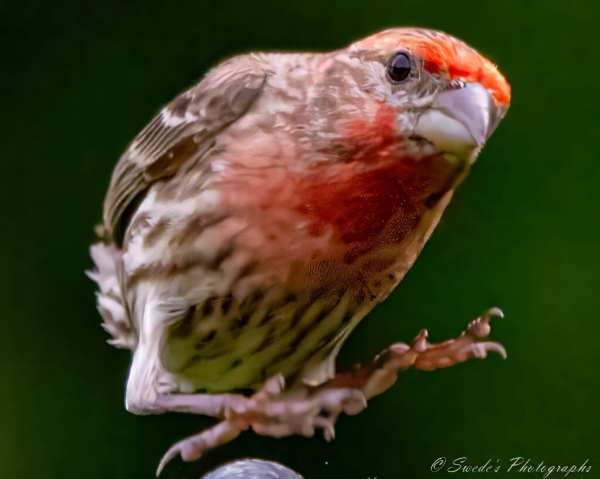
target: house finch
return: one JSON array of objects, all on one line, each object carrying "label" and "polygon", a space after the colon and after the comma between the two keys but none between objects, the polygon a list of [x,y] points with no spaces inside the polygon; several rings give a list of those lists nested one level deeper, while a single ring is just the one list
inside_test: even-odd
[{"label": "house finch", "polygon": [[510,105],[510,87],[494,65],[467,45],[441,32],[411,28],[386,30],[335,52],[316,54],[249,54],[224,61],[196,85],[168,104],[134,140],[116,165],[104,205],[103,241],[90,250],[98,269],[89,275],[99,284],[98,306],[115,346],[134,350],[126,391],[126,409],[138,414],[185,411],[223,418],[217,425],[170,448],[161,465],[179,452],[185,461],[198,458],[204,450],[232,439],[248,427],[267,435],[313,434],[317,427],[330,440],[338,413],[355,414],[365,407],[367,399],[385,390],[395,381],[397,371],[411,366],[426,370],[449,366],[494,350],[505,355],[501,344],[482,341],[489,333],[489,316],[502,314],[495,308],[473,322],[459,338],[432,346],[423,330],[411,346],[396,342],[370,365],[336,377],[335,358],[348,335],[369,311],[388,296],[406,274],[438,222],[454,191]]}]

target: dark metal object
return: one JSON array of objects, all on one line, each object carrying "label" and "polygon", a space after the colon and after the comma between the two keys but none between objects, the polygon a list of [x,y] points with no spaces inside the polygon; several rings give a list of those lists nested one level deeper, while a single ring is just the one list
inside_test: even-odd
[{"label": "dark metal object", "polygon": [[224,465],[205,475],[201,479],[224,479],[228,478],[243,479],[302,479],[302,476],[292,470],[281,464],[274,462],[257,459],[242,459]]}]

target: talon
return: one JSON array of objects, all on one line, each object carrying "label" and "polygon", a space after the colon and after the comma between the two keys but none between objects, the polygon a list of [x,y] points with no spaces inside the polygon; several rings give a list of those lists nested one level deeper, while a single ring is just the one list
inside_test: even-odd
[{"label": "talon", "polygon": [[279,373],[268,380],[264,385],[263,390],[270,396],[275,396],[279,395],[285,386],[285,380],[283,374]]},{"label": "talon", "polygon": [[487,351],[485,347],[485,343],[474,343],[470,345],[470,350],[472,354],[472,356],[476,358],[483,359],[487,357]]},{"label": "talon", "polygon": [[331,442],[335,437],[335,431],[333,423],[336,418],[335,415],[333,418],[329,417],[316,417],[314,422],[316,427],[320,427],[323,431],[324,438],[327,442]]},{"label": "talon", "polygon": [[504,318],[504,314],[502,310],[500,308],[496,307],[492,307],[483,315],[488,317],[491,316],[496,316],[502,318]]},{"label": "talon", "polygon": [[170,462],[174,457],[181,453],[179,448],[179,444],[176,444],[169,449],[163,456],[159,462],[156,472],[156,477],[159,477],[166,464]]},{"label": "talon", "polygon": [[485,342],[483,343],[476,343],[481,346],[482,346],[486,354],[482,357],[486,357],[488,351],[492,351],[497,353],[501,355],[503,359],[507,359],[507,353],[504,347],[500,344],[496,342]]}]

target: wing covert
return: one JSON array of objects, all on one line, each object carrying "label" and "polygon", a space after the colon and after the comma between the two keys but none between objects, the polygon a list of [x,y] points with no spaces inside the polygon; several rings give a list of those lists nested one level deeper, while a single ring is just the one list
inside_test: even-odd
[{"label": "wing covert", "polygon": [[176,99],[164,107],[133,141],[119,160],[114,170],[104,204],[103,218],[106,237],[120,245],[128,220],[152,183],[169,178],[177,173],[183,165],[199,160],[214,144],[217,134],[242,116],[251,108],[264,86],[268,73],[265,63],[255,56],[250,55],[232,58],[222,63],[210,72],[200,83],[179,95]]}]

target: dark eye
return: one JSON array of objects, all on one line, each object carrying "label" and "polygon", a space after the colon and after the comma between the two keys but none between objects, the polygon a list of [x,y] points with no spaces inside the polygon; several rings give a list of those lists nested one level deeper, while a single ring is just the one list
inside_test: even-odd
[{"label": "dark eye", "polygon": [[411,60],[409,55],[405,52],[396,52],[389,60],[387,64],[387,76],[389,80],[393,83],[400,83],[407,79],[410,73],[411,69]]}]

